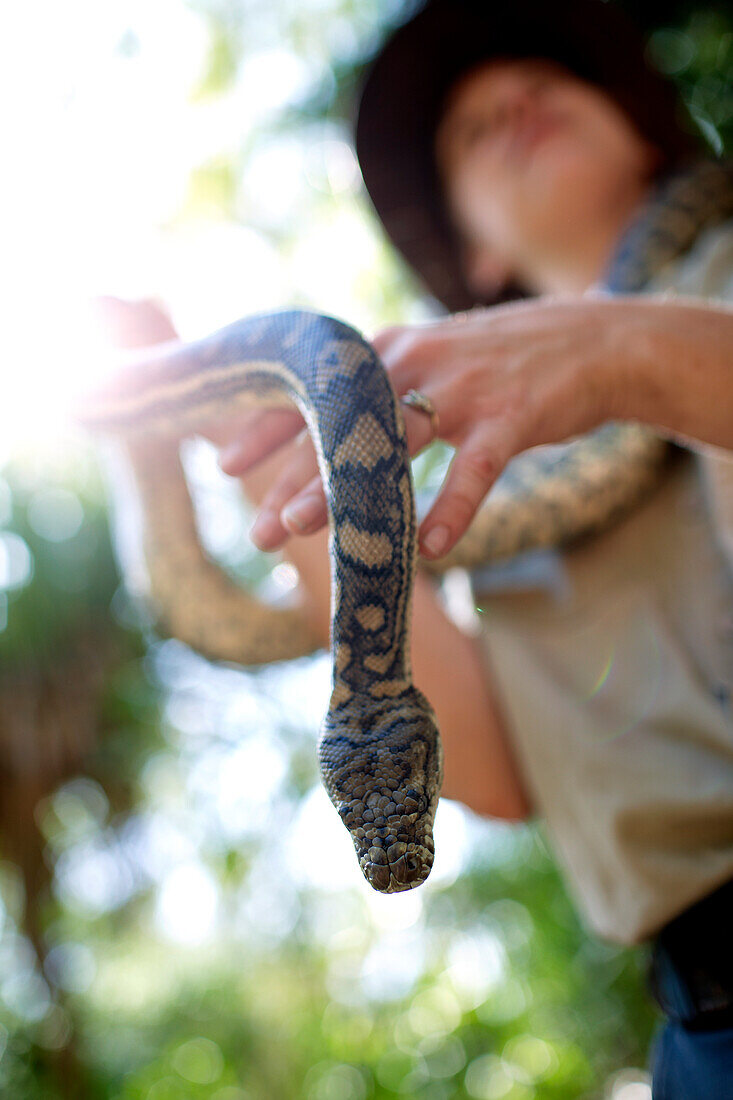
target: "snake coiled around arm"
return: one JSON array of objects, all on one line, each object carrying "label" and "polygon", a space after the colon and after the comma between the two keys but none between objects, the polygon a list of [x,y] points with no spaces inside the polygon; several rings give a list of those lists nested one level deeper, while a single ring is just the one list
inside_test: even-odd
[{"label": "snake coiled around arm", "polygon": [[[416,521],[411,476],[401,409],[382,364],[364,337],[338,319],[302,311],[285,311],[244,319],[210,337],[188,345],[170,344],[154,348],[86,401],[78,416],[89,427],[121,436],[128,452],[140,502],[149,594],[162,627],[211,658],[254,664],[304,655],[318,647],[313,632],[298,610],[262,605],[222,573],[202,551],[178,451],[180,438],[206,421],[245,406],[295,404],[304,417],[315,444],[329,510],[332,607],[333,691],[318,746],[321,771],[328,794],[351,834],[362,871],[376,890],[402,891],[425,881],[433,862],[433,823],[441,785],[442,753],[434,714],[424,695],[412,684],[409,649],[411,591],[416,567]],[[531,548],[560,545],[603,528],[650,490],[663,467],[668,445],[652,431],[637,424],[609,424],[560,448],[541,448],[512,460],[467,534],[446,558],[430,564],[430,571],[483,564]],[[733,170],[726,163],[704,162],[679,175],[653,195],[621,241],[605,282],[609,290],[637,292],[702,233],[733,213]]]}]

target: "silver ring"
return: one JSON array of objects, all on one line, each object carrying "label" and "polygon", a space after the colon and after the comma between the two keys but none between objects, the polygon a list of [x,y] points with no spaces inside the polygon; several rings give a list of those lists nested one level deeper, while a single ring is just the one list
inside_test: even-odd
[{"label": "silver ring", "polygon": [[426,414],[430,417],[433,439],[439,436],[439,415],[431,399],[422,393],[411,388],[401,399],[404,404]]}]

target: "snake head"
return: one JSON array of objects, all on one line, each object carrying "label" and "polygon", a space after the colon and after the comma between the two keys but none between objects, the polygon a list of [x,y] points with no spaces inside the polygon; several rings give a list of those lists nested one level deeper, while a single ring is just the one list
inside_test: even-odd
[{"label": "snake head", "polygon": [[434,856],[433,825],[442,777],[442,750],[434,715],[424,696],[411,685],[399,697],[386,700],[357,696],[327,716],[319,748],[319,759],[324,783],[331,799],[353,839],[362,872],[375,890],[387,893],[407,890],[424,882],[431,870]]}]

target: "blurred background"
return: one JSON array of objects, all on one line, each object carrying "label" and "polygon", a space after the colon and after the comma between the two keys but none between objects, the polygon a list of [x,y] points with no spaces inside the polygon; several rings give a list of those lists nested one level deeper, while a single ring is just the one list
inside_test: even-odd
[{"label": "blurred background", "polygon": [[[184,338],[203,334],[248,313],[298,304],[340,316],[369,334],[384,324],[429,317],[436,309],[389,250],[363,196],[347,126],[360,71],[389,29],[416,5],[397,0],[43,0],[4,8],[0,44],[5,164],[0,215],[4,280],[0,382],[0,1095],[11,1100],[360,1100],[391,1098],[503,1100],[649,1100],[647,1050],[657,1019],[643,988],[644,951],[615,948],[586,934],[565,893],[539,823],[509,825],[476,817],[443,800],[436,827],[437,863],[427,886],[406,895],[378,897],[362,881],[349,840],[318,782],[314,743],[330,690],[326,655],[252,671],[212,666],[175,641],[160,639],[120,586],[98,458],[64,418],[64,405],[105,371],[107,358],[86,310],[94,294],[155,298],[166,305]],[[650,2],[632,6],[647,28],[649,57],[678,81],[691,110],[716,153],[733,145],[733,15],[724,5]],[[207,549],[225,566],[269,594],[293,582],[286,566],[255,553],[245,538],[251,517],[205,443],[190,445],[187,460]],[[415,470],[423,491],[430,493],[446,457],[436,449]]]}]

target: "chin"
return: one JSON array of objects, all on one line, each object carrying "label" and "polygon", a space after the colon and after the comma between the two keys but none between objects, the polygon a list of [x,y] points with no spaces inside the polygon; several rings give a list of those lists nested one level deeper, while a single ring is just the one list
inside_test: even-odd
[{"label": "chin", "polygon": [[537,149],[527,172],[525,185],[520,191],[525,200],[520,223],[540,238],[555,238],[571,229],[577,230],[592,229],[593,223],[613,216],[614,212],[633,203],[640,190],[642,176],[637,165],[627,165],[617,157],[558,141]]}]

